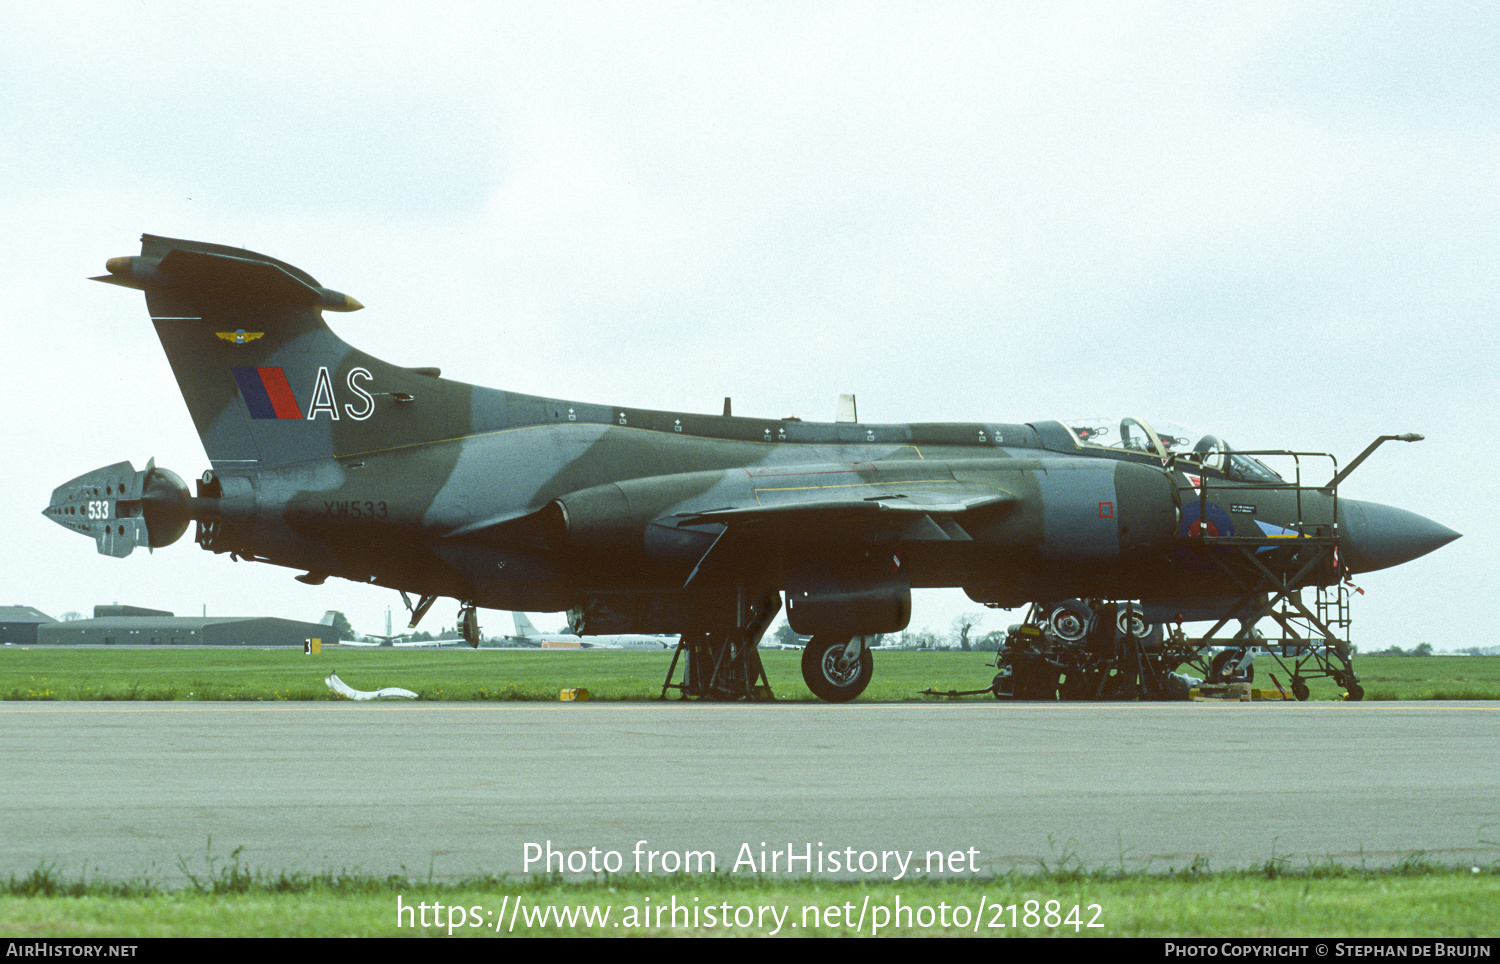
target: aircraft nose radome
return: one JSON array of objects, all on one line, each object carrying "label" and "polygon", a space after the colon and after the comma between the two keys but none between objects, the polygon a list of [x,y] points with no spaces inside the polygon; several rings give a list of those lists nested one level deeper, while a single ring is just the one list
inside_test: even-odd
[{"label": "aircraft nose radome", "polygon": [[1418,514],[1383,504],[1344,499],[1339,502],[1343,559],[1352,573],[1368,572],[1399,565],[1429,553],[1460,537],[1459,533]]}]

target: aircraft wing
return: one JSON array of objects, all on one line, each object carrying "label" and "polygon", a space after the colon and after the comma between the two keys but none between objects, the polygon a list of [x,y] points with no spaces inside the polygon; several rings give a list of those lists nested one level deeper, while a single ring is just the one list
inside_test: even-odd
[{"label": "aircraft wing", "polygon": [[618,547],[642,533],[647,544],[661,546],[691,567],[684,588],[709,571],[757,557],[769,549],[794,543],[844,545],[877,541],[903,543],[972,542],[967,519],[1012,511],[1024,500],[1010,487],[997,484],[993,465],[913,460],[909,461],[765,466],[641,477],[591,486],[558,497],[548,506],[524,515],[500,514],[453,529],[446,538],[550,547],[560,544]]},{"label": "aircraft wing", "polygon": [[987,509],[1002,510],[1019,502],[1014,493],[989,485],[937,478],[905,482],[839,486],[802,486],[755,490],[756,504],[679,512],[670,517],[677,526],[723,525],[724,529],[700,559],[684,585],[690,585],[707,572],[763,540],[794,534],[804,537],[811,533],[861,540],[879,532],[892,532],[903,542],[973,541],[961,521],[966,514]]}]

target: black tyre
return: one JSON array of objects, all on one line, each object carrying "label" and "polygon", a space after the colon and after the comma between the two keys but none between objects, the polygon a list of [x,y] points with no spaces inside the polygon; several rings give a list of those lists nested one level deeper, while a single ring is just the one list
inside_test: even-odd
[{"label": "black tyre", "polygon": [[1238,654],[1231,650],[1224,650],[1215,655],[1210,665],[1210,672],[1209,681],[1217,683],[1224,682],[1254,682],[1254,667],[1253,663],[1245,667],[1232,679],[1225,678],[1223,674],[1224,669],[1231,659]]},{"label": "black tyre", "polygon": [[[1137,635],[1136,642],[1142,652],[1151,653],[1161,653],[1165,636],[1165,629],[1163,624],[1150,624],[1145,626],[1145,631]],[[1117,632],[1116,639],[1123,641],[1126,637],[1124,633]]]},{"label": "black tyre", "polygon": [[1305,681],[1298,677],[1294,677],[1291,684],[1292,694],[1299,701],[1306,701],[1310,695],[1310,691]]},{"label": "black tyre", "polygon": [[1139,605],[1128,607],[1124,605],[1120,605],[1117,610],[1116,621],[1116,631],[1122,637],[1133,634],[1138,640],[1147,640],[1152,628],[1147,625]]},{"label": "black tyre", "polygon": [[849,701],[859,696],[867,687],[873,674],[873,657],[868,646],[861,646],[858,659],[847,660],[844,654],[850,638],[814,636],[804,649],[801,664],[804,681],[814,695],[825,701],[839,703]]},{"label": "black tyre", "polygon": [[1081,600],[1072,599],[1047,607],[1043,625],[1057,641],[1070,644],[1080,643],[1087,635],[1094,622],[1094,614],[1091,608]]},{"label": "black tyre", "polygon": [[1345,701],[1361,701],[1365,694],[1362,686],[1356,682],[1351,682],[1347,684]]}]

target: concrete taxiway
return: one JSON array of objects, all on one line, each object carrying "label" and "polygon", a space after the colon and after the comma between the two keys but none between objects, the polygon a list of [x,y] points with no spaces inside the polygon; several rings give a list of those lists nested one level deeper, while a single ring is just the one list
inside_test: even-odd
[{"label": "concrete taxiway", "polygon": [[1089,867],[1180,868],[1200,859],[1213,869],[1260,864],[1275,858],[1388,866],[1416,853],[1447,865],[1500,860],[1500,703],[1117,704],[789,705],[618,704],[74,703],[0,703],[0,817],[6,827],[0,874],[24,875],[45,862],[63,874],[181,881],[180,863],[201,874],[209,846],[220,859],[239,846],[242,865],[269,871],[354,871],[442,878],[525,872],[525,844],[620,854],[629,873],[635,851],[712,851],[720,871],[750,852],[909,851],[974,852],[980,871],[1028,870],[1070,859]]}]

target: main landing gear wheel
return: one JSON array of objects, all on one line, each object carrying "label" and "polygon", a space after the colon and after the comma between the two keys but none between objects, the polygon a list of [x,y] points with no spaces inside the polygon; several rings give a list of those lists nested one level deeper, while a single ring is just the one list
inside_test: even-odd
[{"label": "main landing gear wheel", "polygon": [[1049,628],[1056,639],[1066,643],[1079,643],[1086,637],[1093,619],[1093,611],[1080,600],[1068,600],[1055,605],[1045,617],[1045,626]]},{"label": "main landing gear wheel", "polygon": [[460,614],[460,622],[462,635],[472,648],[478,648],[480,641],[480,630],[477,618],[477,607],[472,603],[462,603]]},{"label": "main landing gear wheel", "polygon": [[1299,677],[1294,677],[1291,684],[1292,694],[1299,701],[1306,701],[1310,694],[1309,688],[1304,680]]},{"label": "main landing gear wheel", "polygon": [[1239,656],[1239,653],[1229,650],[1224,650],[1215,655],[1210,665],[1210,674],[1209,681],[1214,683],[1233,682],[1254,682],[1254,668],[1253,663],[1245,666],[1231,679],[1224,675],[1225,666],[1230,662],[1231,658]]},{"label": "main landing gear wheel", "polygon": [[851,657],[848,653],[851,638],[814,636],[804,649],[801,664],[804,680],[814,695],[825,701],[838,703],[850,701],[860,695],[867,687],[873,674],[873,656],[862,637],[853,637],[859,642],[857,655]]},{"label": "main landing gear wheel", "polygon": [[1116,618],[1116,625],[1119,635],[1124,636],[1132,635],[1139,640],[1147,639],[1150,630],[1138,606],[1131,606],[1128,611],[1125,605],[1121,603]]}]

